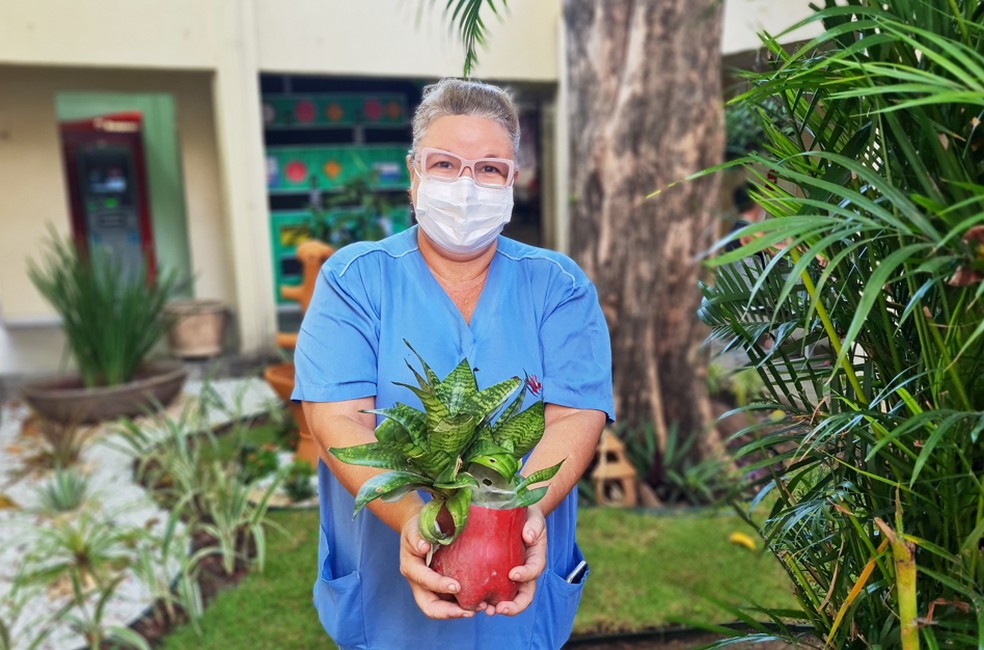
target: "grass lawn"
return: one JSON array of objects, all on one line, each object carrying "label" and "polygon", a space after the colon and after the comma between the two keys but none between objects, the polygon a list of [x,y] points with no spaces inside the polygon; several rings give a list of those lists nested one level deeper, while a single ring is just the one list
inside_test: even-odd
[{"label": "grass lawn", "polygon": [[[657,516],[643,512],[583,507],[578,521],[579,543],[592,566],[573,633],[579,635],[611,631],[644,630],[672,625],[682,619],[709,622],[727,622],[733,618],[701,597],[707,595],[736,604],[747,603],[779,607],[795,607],[785,575],[773,558],[728,542],[729,533],[747,528],[736,516],[709,510]],[[251,647],[306,650],[310,648],[330,648],[310,601],[317,549],[317,511],[273,511],[269,517],[289,531],[289,537],[272,529],[268,536],[267,566],[263,574],[253,571],[237,587],[222,594],[209,607],[202,622],[203,638],[186,626],[165,638],[165,650],[227,650]]]}]

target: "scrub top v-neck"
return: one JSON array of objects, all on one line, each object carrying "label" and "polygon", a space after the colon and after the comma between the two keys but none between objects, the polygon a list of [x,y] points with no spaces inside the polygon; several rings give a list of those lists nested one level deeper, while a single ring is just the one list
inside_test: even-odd
[{"label": "scrub top v-neck", "polygon": [[[376,409],[392,406],[398,401],[421,408],[412,392],[394,383],[415,383],[407,362],[419,366],[408,344],[443,378],[465,357],[469,359],[480,389],[513,376],[536,376],[546,402],[582,409],[597,409],[613,420],[610,345],[594,286],[568,257],[499,237],[487,278],[469,324],[430,271],[417,246],[417,227],[378,242],[352,244],[337,251],[324,266],[300,331],[295,354],[296,378],[293,400],[325,403],[374,396]],[[427,619],[416,606],[406,580],[399,574],[399,536],[366,509],[353,520],[354,499],[319,462],[321,530],[314,600],[321,621],[331,638],[342,648],[395,648],[446,647],[459,649],[558,648],[569,635],[583,584],[563,580],[582,558],[574,540],[576,490],[548,516],[548,559],[533,604],[520,615],[437,621]]]}]

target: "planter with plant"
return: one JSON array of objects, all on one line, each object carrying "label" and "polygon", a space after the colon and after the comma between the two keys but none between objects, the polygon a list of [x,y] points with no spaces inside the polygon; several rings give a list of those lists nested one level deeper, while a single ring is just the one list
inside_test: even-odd
[{"label": "planter with plant", "polygon": [[82,249],[71,240],[52,236],[40,261],[31,260],[28,271],[31,281],[60,316],[69,351],[76,364],[78,375],[28,384],[23,391],[26,401],[43,417],[61,422],[92,422],[124,415],[137,415],[157,404],[167,404],[177,395],[188,374],[182,363],[161,361],[147,363],[155,348],[167,332],[169,323],[163,309],[176,290],[176,277],[169,273],[159,273],[152,280],[143,266],[131,273],[124,272],[121,264],[102,248]]},{"label": "planter with plant", "polygon": [[544,404],[541,398],[521,411],[527,390],[535,395],[536,380],[524,381],[517,376],[480,390],[468,359],[464,359],[441,381],[418,354],[423,374],[410,366],[418,385],[401,384],[419,398],[423,411],[402,403],[372,412],[385,418],[376,429],[377,442],[328,450],[342,462],[389,470],[366,481],[355,497],[355,515],[374,499],[396,500],[417,489],[432,495],[419,514],[420,534],[437,547],[431,564],[436,571],[459,580],[461,588],[456,600],[464,609],[474,609],[482,602],[493,604],[514,598],[518,587],[507,578],[509,570],[524,563],[525,553],[522,533],[527,507],[541,500],[548,487],[529,487],[553,478],[561,463],[523,477],[519,472],[523,458],[537,443],[544,433]]},{"label": "planter with plant", "polygon": [[[981,117],[984,106],[984,10],[980,2],[914,0],[892,3],[858,0],[845,5],[829,0],[809,20],[823,24],[823,33],[791,54],[767,37],[773,69],[748,76],[750,90],[740,101],[755,103],[774,96],[798,126],[792,137],[765,123],[766,152],[740,161],[758,181],[758,198],[771,217],[754,227],[760,233],[752,243],[719,257],[714,286],[704,286],[703,318],[728,348],[742,348],[765,384],[766,393],[745,408],[759,422],[744,433],[752,439],[739,454],[760,459],[749,467],[761,496],[754,502],[772,508],[758,531],[789,573],[800,602],[799,611],[770,612],[774,621],[806,623],[829,648],[984,648],[984,418],[984,165]],[[779,249],[753,284],[737,276],[724,265],[769,247]],[[792,631],[759,628],[758,634],[794,639]],[[758,345],[763,330],[772,333],[776,345],[767,350]]]}]

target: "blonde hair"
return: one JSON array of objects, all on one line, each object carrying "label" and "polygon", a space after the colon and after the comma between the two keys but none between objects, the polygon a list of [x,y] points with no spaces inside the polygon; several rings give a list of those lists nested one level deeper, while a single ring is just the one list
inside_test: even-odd
[{"label": "blonde hair", "polygon": [[514,157],[518,157],[520,130],[518,110],[511,96],[503,89],[497,86],[483,82],[448,77],[424,88],[421,102],[415,112],[413,120],[413,140],[410,155],[413,156],[418,147],[420,139],[434,121],[441,117],[457,115],[468,115],[488,118],[502,125],[507,131],[512,141]]}]

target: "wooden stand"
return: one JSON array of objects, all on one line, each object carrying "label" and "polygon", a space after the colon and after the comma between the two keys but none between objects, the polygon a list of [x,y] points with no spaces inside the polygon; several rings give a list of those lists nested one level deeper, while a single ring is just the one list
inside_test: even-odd
[{"label": "wooden stand", "polygon": [[637,477],[635,469],[625,456],[624,445],[609,429],[605,429],[602,434],[597,451],[597,463],[591,475],[595,490],[596,504],[601,506],[634,507],[638,502]]}]

